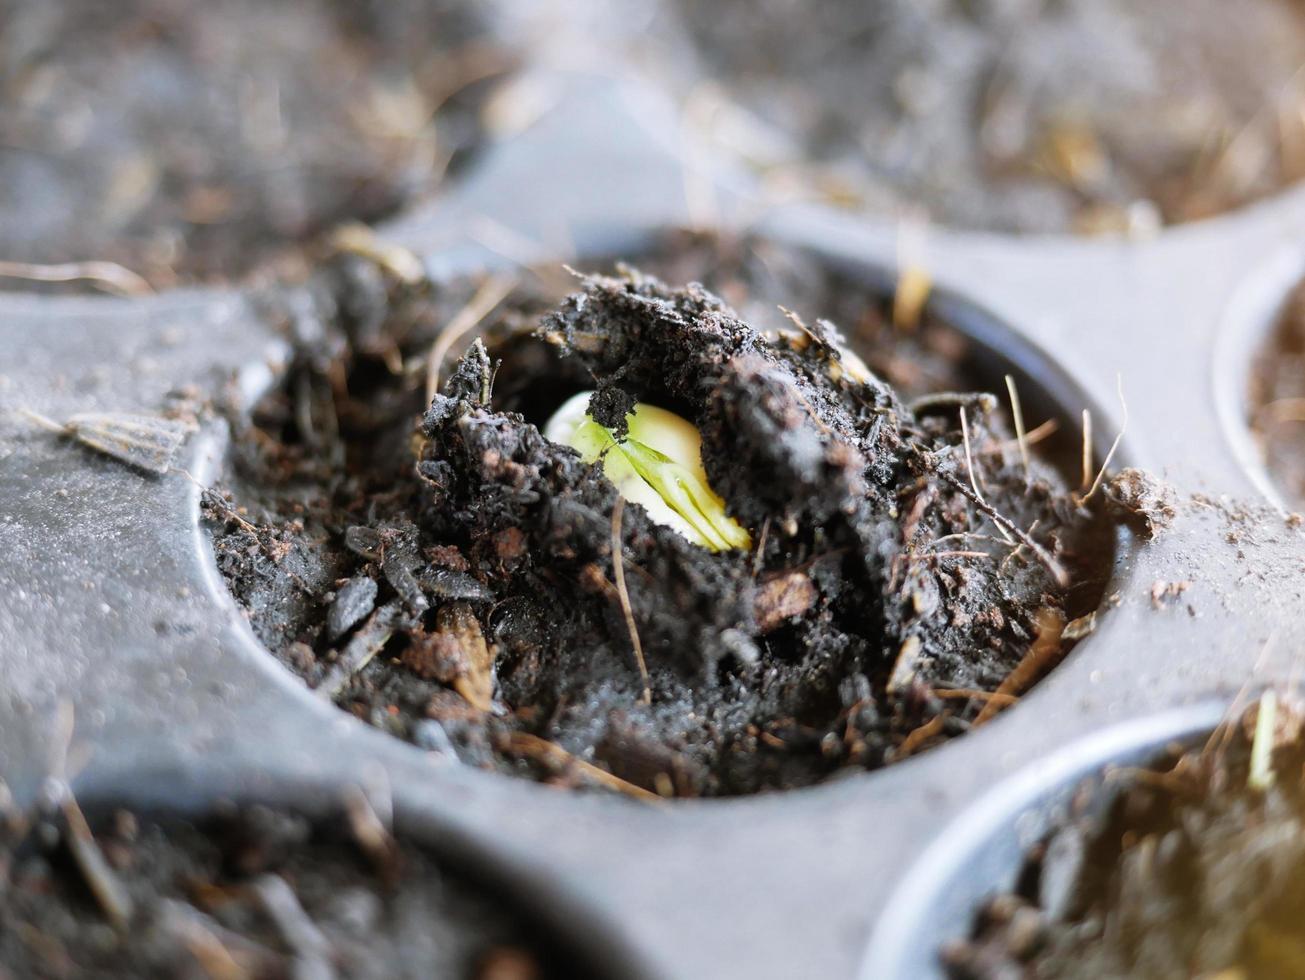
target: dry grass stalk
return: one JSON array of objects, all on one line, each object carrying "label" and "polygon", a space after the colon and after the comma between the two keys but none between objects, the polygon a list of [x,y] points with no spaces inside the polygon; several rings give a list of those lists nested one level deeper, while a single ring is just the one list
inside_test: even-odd
[{"label": "dry grass stalk", "polygon": [[138,296],[151,294],[153,290],[149,283],[138,274],[116,263],[107,261],[94,261],[54,264],[39,264],[9,261],[0,261],[0,278],[12,278],[43,282],[61,282],[84,281],[90,282],[110,293],[121,296]]},{"label": "dry grass stalk", "polygon": [[485,280],[469,301],[448,323],[440,333],[430,351],[427,360],[426,403],[430,403],[438,392],[441,366],[455,343],[478,325],[508,294],[517,284],[514,276],[491,276]]},{"label": "dry grass stalk", "polygon": [[1085,504],[1094,496],[1103,481],[1124,436],[1127,431],[1129,420],[1128,406],[1124,394],[1122,382],[1122,373],[1117,378],[1117,389],[1122,411],[1121,427],[1112,444],[1095,478],[1081,502]]},{"label": "dry grass stalk", "polygon": [[959,411],[962,430],[964,451],[967,469],[973,491],[980,501],[987,503],[981,490],[977,472],[974,463],[966,409],[963,405]]},{"label": "dry grass stalk", "polygon": [[1016,430],[1017,444],[1019,449],[1025,476],[1026,484],[1031,481],[1030,459],[1028,447],[1029,443],[1027,437],[1022,409],[1015,381],[1012,375],[1006,374],[1005,379],[1011,405],[1013,422]]}]

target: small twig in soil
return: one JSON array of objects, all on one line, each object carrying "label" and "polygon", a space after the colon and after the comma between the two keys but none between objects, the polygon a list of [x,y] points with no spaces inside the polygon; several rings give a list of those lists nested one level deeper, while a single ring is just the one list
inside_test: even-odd
[{"label": "small twig in soil", "polygon": [[1008,706],[1019,700],[1015,695],[1003,694],[975,689],[955,688],[946,689],[934,688],[931,693],[940,699],[949,700],[953,699],[962,700],[998,701],[1002,707]]},{"label": "small twig in soil", "polygon": [[1117,389],[1122,411],[1121,427],[1112,444],[1095,479],[1080,503],[1085,504],[1093,497],[1102,483],[1112,461],[1127,430],[1129,418],[1128,406],[1124,394],[1121,373],[1117,377]]},{"label": "small twig in soil", "polygon": [[[999,567],[999,571],[1004,573],[1007,565],[1021,554],[1024,547],[1023,543],[1018,543],[1002,561]],[[1041,521],[1041,518],[1037,518],[1029,527],[1026,533],[1031,537],[1035,532]]]},{"label": "small twig in soil", "polygon": [[259,527],[241,516],[222,499],[220,493],[216,490],[205,486],[185,469],[176,470],[193,484],[200,489],[203,502],[208,506],[219,512],[224,519],[232,521],[239,525],[242,529],[258,537]]},{"label": "small twig in soil", "polygon": [[218,936],[197,921],[183,925],[184,935],[181,940],[199,965],[204,974],[213,980],[246,980],[251,976],[236,960]]},{"label": "small twig in soil", "polygon": [[1021,404],[1014,377],[1007,373],[1005,379],[1010,401],[1013,421],[1016,431],[1016,437],[1025,476],[1026,485],[1031,481],[1030,458],[1028,448],[1028,442]]},{"label": "small twig in soil", "polygon": [[956,409],[963,410],[973,408],[987,414],[996,408],[996,400],[991,394],[984,392],[966,392],[944,391],[920,396],[908,402],[908,409],[915,415],[936,413],[941,409]]},{"label": "small twig in soil", "polygon": [[947,550],[939,552],[912,553],[905,556],[907,561],[930,561],[948,557],[959,558],[975,558],[994,559],[993,555],[987,552],[962,550]]},{"label": "small twig in soil", "polygon": [[254,880],[250,887],[259,904],[293,954],[296,968],[291,975],[298,977],[311,977],[315,980],[329,980],[337,975],[332,963],[332,949],[330,943],[304,909],[291,886],[280,875],[267,873]]},{"label": "small twig in soil", "polygon": [[964,450],[967,468],[973,490],[980,500],[984,499],[980,486],[980,480],[974,465],[966,408],[962,406],[959,413],[962,431]]},{"label": "small twig in soil", "polygon": [[821,340],[810,328],[799,314],[792,310],[782,305],[778,305],[777,307],[781,313],[803,333],[811,341],[816,344],[821,344]]},{"label": "small twig in soil", "polygon": [[532,734],[521,732],[513,732],[508,735],[505,741],[507,751],[533,759],[555,770],[573,769],[585,777],[599,784],[640,800],[660,802],[661,798],[657,794],[624,780],[601,768],[578,758],[557,744]]},{"label": "small twig in soil", "polygon": [[979,532],[965,531],[948,534],[932,540],[927,545],[931,548],[948,541],[969,539],[989,541],[1001,545],[1010,543],[1005,539]]},{"label": "small twig in soil", "polygon": [[763,521],[752,563],[752,576],[754,580],[759,575],[763,561],[769,532],[771,524],[771,518],[768,514]]},{"label": "small twig in soil", "polygon": [[157,920],[164,931],[170,934],[187,949],[212,980],[246,980],[250,977],[276,973],[284,967],[284,957],[269,948],[226,928],[206,914],[185,902],[164,898],[159,901]]},{"label": "small twig in soil", "polygon": [[624,561],[621,532],[624,501],[619,495],[613,508],[611,527],[611,547],[614,578],[618,595],[643,685],[642,702],[651,705],[651,693],[649,676],[626,585],[623,565]]},{"label": "small twig in soil", "polygon": [[93,836],[88,824],[69,787],[65,784],[62,788],[63,795],[60,804],[68,831],[67,845],[75,863],[97,903],[115,929],[125,930],[129,924],[133,913],[133,904],[130,894],[113,872]]},{"label": "small twig in soil", "polygon": [[1064,568],[1047,549],[1034,540],[1025,532],[984,500],[962,481],[949,473],[939,471],[939,477],[945,482],[970,500],[997,525],[1000,530],[1013,537],[1030,550],[1050,573],[1059,587],[1066,588],[1070,583],[1070,577]]},{"label": "small twig in soil", "polygon": [[491,276],[484,281],[465,306],[457,312],[439,334],[429,353],[427,360],[426,403],[430,403],[438,393],[440,369],[451,348],[459,339],[477,326],[508,294],[516,285],[516,278],[511,276]]},{"label": "small twig in soil", "polygon": [[829,427],[820,417],[803,393],[795,388],[792,393],[807,413],[810,418],[825,436],[832,436],[832,431]]},{"label": "small twig in soil", "polygon": [[8,261],[0,261],[0,278],[11,278],[45,282],[67,282],[81,280],[88,281],[114,294],[122,296],[139,296],[153,294],[153,288],[142,276],[116,263],[107,261],[94,261],[53,264],[38,264]]},{"label": "small twig in soil", "polygon": [[399,853],[397,844],[384,822],[377,813],[366,793],[359,786],[349,786],[344,794],[344,806],[351,833],[359,847],[373,864],[383,879],[390,883],[394,882],[397,874]]},{"label": "small twig in soil", "polygon": [[1048,668],[1062,650],[1061,637],[1065,624],[1065,617],[1060,611],[1050,607],[1042,607],[1034,616],[1037,634],[1029,649],[1020,662],[1003,680],[974,721],[974,727],[989,721],[1004,705],[996,696],[1015,696],[1021,693]]}]

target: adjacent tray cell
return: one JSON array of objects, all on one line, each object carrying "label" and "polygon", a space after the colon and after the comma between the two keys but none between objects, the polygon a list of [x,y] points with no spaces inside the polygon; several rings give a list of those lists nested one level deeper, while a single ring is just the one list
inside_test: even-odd
[{"label": "adjacent tray cell", "polygon": [[[1052,465],[1064,449],[1077,456],[1076,405],[1056,405],[1041,382],[929,310],[912,320],[882,285],[802,251],[761,240],[674,235],[632,251],[639,269],[596,260],[581,267],[616,270],[613,277],[577,279],[558,268],[406,288],[363,259],[338,262],[290,319],[300,352],[288,374],[247,419],[238,415],[227,492],[206,497],[217,562],[262,642],[324,697],[393,734],[480,768],[643,795],[715,796],[794,788],[897,761],[984,722],[1055,664],[1091,626],[1117,543],[1110,485],[1081,505],[1078,472]],[[583,390],[593,390],[587,433],[603,446],[560,445],[553,413]],[[1028,410],[1027,467],[1008,423],[1007,371]],[[653,405],[681,421],[645,425],[635,405]]]},{"label": "adjacent tray cell", "polygon": [[[31,288],[42,276],[78,276],[77,270],[24,271],[22,265],[115,261],[158,287],[196,278],[223,278],[244,273],[342,221],[379,219],[430,189],[482,136],[476,108],[486,93],[484,80],[509,68],[509,56],[493,44],[473,4],[447,0],[406,0],[398,3],[303,0],[279,5],[243,0],[92,4],[60,2],[0,6],[0,214],[0,286]],[[84,271],[103,286],[126,291],[141,287],[131,274],[92,268]]]},{"label": "adjacent tray cell", "polygon": [[1161,752],[1149,768],[1116,772],[1099,794],[1084,794],[1064,821],[1028,853],[1014,890],[991,898],[980,913],[971,939],[950,945],[945,955],[952,977],[976,980],[999,977],[1201,976],[1296,977],[1305,969],[1305,942],[1298,913],[1303,900],[1302,763],[1299,711],[1269,694],[1243,715],[1234,716],[1196,745]]},{"label": "adjacent tray cell", "polygon": [[88,978],[134,976],[200,977],[443,978],[450,980],[533,980],[590,975],[528,928],[514,909],[444,867],[421,849],[392,839],[359,796],[347,819],[315,823],[289,812],[258,806],[223,805],[199,819],[106,806],[81,809],[68,797],[38,814],[7,814],[0,856],[6,871],[5,900],[0,905],[0,967],[13,976]]},{"label": "adjacent tray cell", "polygon": [[704,82],[689,97],[718,139],[770,171],[775,187],[814,185],[830,200],[884,208],[923,208],[936,223],[1005,231],[1146,233],[1157,226],[1207,217],[1272,193],[1305,173],[1298,67],[1305,58],[1305,19],[1293,4],[1277,1],[1134,4],[1124,0],[1072,0],[1063,3],[991,2],[966,4],[830,2],[817,5],[781,0],[763,3],[680,0],[676,5],[698,47],[699,72],[725,92],[724,101]]},{"label": "adjacent tray cell", "polygon": [[1296,507],[1305,502],[1305,284],[1297,284],[1283,302],[1277,323],[1263,344],[1262,350],[1252,363],[1249,387],[1250,430],[1261,450],[1266,468],[1285,500]]}]

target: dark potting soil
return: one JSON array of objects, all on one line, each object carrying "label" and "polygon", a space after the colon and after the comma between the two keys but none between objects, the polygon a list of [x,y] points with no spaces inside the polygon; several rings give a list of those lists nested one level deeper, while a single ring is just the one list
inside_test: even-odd
[{"label": "dark potting soil", "polygon": [[[701,279],[769,329],[764,335],[703,286],[673,286],[628,268],[611,278],[524,280],[481,326],[482,344],[469,349],[423,414],[426,355],[483,282],[402,288],[362,258],[339,260],[287,319],[299,350],[293,367],[247,420],[237,413],[229,493],[206,495],[218,564],[261,640],[319,693],[369,723],[470,765],[552,781],[681,796],[726,795],[796,787],[895,761],[983,722],[1058,661],[1101,600],[1116,534],[1103,492],[1080,507],[1057,470],[1035,456],[1027,474],[994,395],[963,394],[975,357],[962,336],[930,314],[912,331],[892,327],[889,302],[805,254],[761,242],[675,237],[639,259],[675,284]],[[614,486],[570,449],[543,440],[538,428],[571,393],[597,387],[601,421],[617,426],[635,399],[672,409],[699,428],[710,483],[752,535],[753,550],[709,553],[627,505],[616,524]],[[645,703],[627,611],[648,667],[652,704]],[[870,367],[857,363],[825,314],[835,316]],[[613,563],[612,535],[620,533],[624,597]],[[774,308],[779,301],[802,315],[800,327]],[[1077,443],[1068,431],[1033,448]]]},{"label": "dark potting soil", "polygon": [[529,936],[514,912],[446,873],[422,850],[397,844],[383,832],[358,834],[262,807],[231,808],[199,822],[110,809],[86,822],[74,804],[65,802],[35,822],[8,813],[0,848],[5,887],[0,902],[0,975],[13,978],[254,977],[447,978],[451,980],[535,980],[578,975],[573,964],[562,967]]},{"label": "dark potting soil", "polygon": [[1194,750],[1171,752],[1151,770],[1118,772],[1105,786],[1116,794],[1107,807],[1067,823],[1034,850],[1014,892],[994,898],[982,914],[972,939],[946,952],[951,975],[966,980],[1033,978],[1062,980],[1110,977],[1182,978],[1194,977],[1293,980],[1305,975],[1305,792],[1302,775],[1305,759],[1299,711],[1278,706],[1272,762],[1275,779],[1267,792],[1247,787],[1257,708]]},{"label": "dark potting soil", "polygon": [[1305,62],[1305,11],[1291,0],[1195,0],[1137,3],[1126,0],[980,0],[976,2],[882,2],[775,0],[678,0],[677,6],[699,52],[702,73],[720,83],[729,101],[748,112],[714,112],[716,134],[781,177],[786,170],[823,184],[828,195],[886,209],[905,204],[925,210],[935,221],[960,226],[1024,232],[1145,231],[1157,225],[1210,216],[1271,193],[1305,174],[1305,127],[1299,111],[1305,91],[1298,67]]},{"label": "dark potting soil", "polygon": [[[67,263],[106,259],[125,266],[155,285],[244,273],[346,219],[373,221],[434,186],[449,163],[474,145],[480,131],[476,108],[484,87],[473,83],[507,67],[507,57],[485,39],[473,5],[455,0],[300,0],[272,4],[251,0],[131,0],[115,3],[0,0],[0,215],[0,262]],[[0,277],[0,286],[33,287],[33,280]]]},{"label": "dark potting soil", "polygon": [[1250,379],[1249,403],[1252,413],[1249,420],[1252,432],[1258,441],[1267,467],[1286,499],[1293,504],[1305,503],[1305,284],[1297,286],[1288,297],[1276,327],[1255,362]]}]

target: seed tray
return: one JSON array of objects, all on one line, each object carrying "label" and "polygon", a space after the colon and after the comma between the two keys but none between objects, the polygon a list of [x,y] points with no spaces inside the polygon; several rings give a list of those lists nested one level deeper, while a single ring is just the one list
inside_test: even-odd
[{"label": "seed tray", "polygon": [[[1123,536],[1096,628],[1048,678],[989,725],[897,765],[784,794],[648,805],[608,795],[566,793],[465,768],[367,727],[318,699],[259,646],[216,571],[200,515],[200,488],[223,477],[228,431],[207,413],[171,472],[155,480],[6,414],[0,435],[0,773],[20,804],[34,800],[59,763],[61,705],[73,706],[73,789],[82,799],[201,813],[226,797],[326,812],[350,785],[387,786],[397,828],[523,904],[605,977],[925,977],[939,974],[938,945],[965,932],[978,899],[1014,877],[1022,846],[1034,841],[1082,777],[1211,727],[1242,687],[1291,680],[1293,653],[1305,638],[1305,550],[1301,532],[1263,472],[1244,422],[1247,372],[1282,300],[1305,267],[1305,190],[1293,190],[1239,212],[1132,241],[929,231],[923,259],[936,286],[930,303],[998,364],[1019,371],[1030,403],[1053,407],[1067,426],[1091,409],[1100,459],[1126,420],[1116,389],[1121,378],[1128,422],[1115,464],[1143,467],[1175,488],[1178,514],[1152,541]],[[878,291],[891,291],[898,276],[899,234],[892,222],[806,204],[768,209],[759,185],[732,163],[681,139],[675,106],[634,73],[563,71],[543,62],[520,70],[519,80],[550,96],[530,126],[483,149],[448,192],[377,228],[378,239],[413,250],[433,279],[522,263],[632,254],[661,229],[704,224],[808,249]],[[268,308],[269,287],[182,289],[138,299],[0,294],[0,398],[57,420],[85,411],[144,411],[219,398],[246,410],[283,370],[289,349]]]}]

